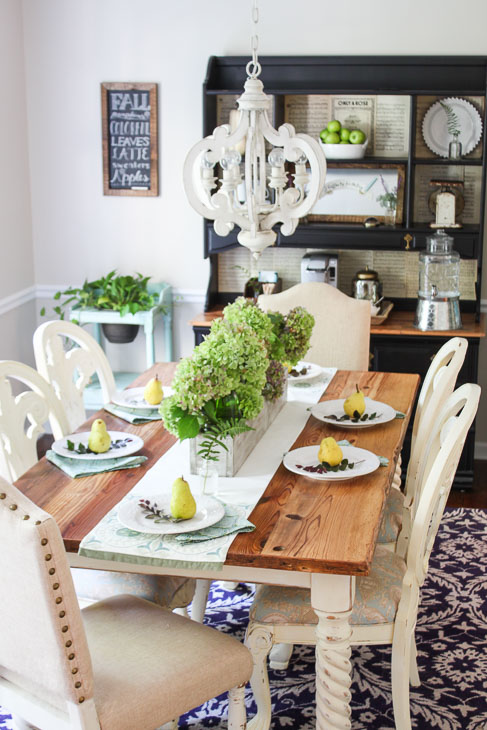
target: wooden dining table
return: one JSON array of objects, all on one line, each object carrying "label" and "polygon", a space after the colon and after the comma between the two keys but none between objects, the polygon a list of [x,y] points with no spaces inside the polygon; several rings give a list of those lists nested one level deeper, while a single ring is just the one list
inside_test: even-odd
[{"label": "wooden dining table", "polygon": [[[88,431],[93,418],[102,417],[110,430],[134,433],[143,438],[144,446],[140,453],[148,457],[144,464],[136,468],[73,479],[43,458],[16,482],[16,486],[39,506],[51,514],[59,525],[71,566],[76,567],[294,586],[310,588],[312,605],[318,617],[316,632],[316,727],[320,730],[350,727],[351,674],[349,617],[353,606],[356,577],[369,574],[386,500],[413,408],[420,378],[414,374],[343,371],[338,370],[320,400],[344,398],[355,391],[356,385],[370,398],[390,405],[406,416],[367,428],[346,428],[321,422],[311,415],[292,448],[319,444],[325,436],[343,439],[389,459],[388,464],[367,475],[339,482],[314,480],[287,470],[281,462],[249,517],[256,529],[252,532],[238,534],[231,544],[222,569],[144,565],[84,557],[77,554],[81,541],[167,451],[176,441],[159,420],[135,426],[102,410],[80,427],[79,431]],[[171,383],[176,364],[159,362],[134,381],[132,387],[142,386],[157,373],[163,384]]]}]

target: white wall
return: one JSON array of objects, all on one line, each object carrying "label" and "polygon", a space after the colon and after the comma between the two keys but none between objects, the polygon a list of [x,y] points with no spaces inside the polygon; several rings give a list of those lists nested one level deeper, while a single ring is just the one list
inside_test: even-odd
[{"label": "white wall", "polygon": [[0,318],[0,359],[10,358],[21,359],[32,364],[31,348],[22,340],[25,332],[29,338],[35,323],[35,304],[32,298],[34,282],[34,272],[28,155],[26,98],[22,15],[22,6],[18,0],[0,0],[0,67],[2,71],[2,79],[0,125],[1,157],[0,192]]},{"label": "white wall", "polygon": [[[23,16],[33,238],[36,285],[48,288],[76,284],[116,267],[123,272],[139,270],[200,298],[191,297],[176,310],[177,355],[187,354],[193,340],[187,320],[201,308],[208,277],[208,266],[202,257],[202,222],[186,202],[181,180],[183,160],[188,148],[201,137],[201,90],[209,55],[249,54],[251,29],[250,16],[251,0],[45,0],[22,0]],[[347,55],[486,54],[487,3],[483,0],[469,0],[460,10],[457,0],[409,0],[406,4],[384,0],[347,0],[346,4],[319,0],[260,0],[260,54]],[[131,198],[102,195],[100,83],[104,81],[153,81],[159,84],[160,194],[157,198]],[[15,149],[25,148],[22,90],[22,32],[19,12],[20,0],[0,0],[0,53],[14,73],[4,75],[17,103],[9,106],[20,119],[0,122],[14,125]],[[21,216],[12,213],[8,227],[22,253],[9,263],[8,292],[30,285],[32,272],[28,248],[30,227],[25,176],[21,176],[19,198],[6,191],[6,210],[21,204]],[[137,345],[113,351],[114,366],[143,367],[143,339],[139,337]],[[481,369],[485,369],[487,353],[482,352]],[[481,430],[487,443],[487,419]],[[13,223],[21,217],[21,230]]]}]

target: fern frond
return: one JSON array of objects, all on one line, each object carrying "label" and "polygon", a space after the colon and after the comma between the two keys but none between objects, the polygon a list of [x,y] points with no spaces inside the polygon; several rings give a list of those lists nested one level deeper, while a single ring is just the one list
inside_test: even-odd
[{"label": "fern frond", "polygon": [[445,102],[440,101],[440,105],[444,110],[446,114],[447,118],[447,128],[450,135],[457,138],[460,134],[459,121],[457,114],[453,110],[451,106]]}]

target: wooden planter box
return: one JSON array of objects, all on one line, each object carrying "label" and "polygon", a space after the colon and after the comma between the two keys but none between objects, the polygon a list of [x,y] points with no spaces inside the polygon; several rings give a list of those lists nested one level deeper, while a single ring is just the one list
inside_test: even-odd
[{"label": "wooden planter box", "polygon": [[[250,424],[254,430],[237,435],[234,439],[226,438],[226,444],[229,450],[219,449],[220,455],[217,462],[210,462],[217,467],[218,476],[231,477],[235,475],[262,437],[268,428],[275,419],[287,400],[287,386],[280,399],[271,403],[265,401],[263,409],[259,414]],[[205,437],[200,434],[194,439],[190,439],[190,474],[196,474],[204,464],[204,460],[197,454]]]}]

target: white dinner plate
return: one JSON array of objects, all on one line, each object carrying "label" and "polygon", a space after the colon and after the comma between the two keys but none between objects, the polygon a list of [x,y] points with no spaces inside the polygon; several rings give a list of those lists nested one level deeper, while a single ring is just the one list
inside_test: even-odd
[{"label": "white dinner plate", "polygon": [[[442,100],[443,104],[447,106],[455,117],[457,125],[460,130],[460,134],[458,138],[462,145],[462,151],[464,155],[470,153],[478,144],[482,135],[482,120],[476,108],[466,99],[451,97]],[[431,151],[440,156],[447,158],[449,154],[449,143],[453,138],[448,131],[448,115],[444,106],[438,100],[429,107],[423,119],[422,130],[425,142]]]},{"label": "white dinner plate", "polygon": [[368,420],[355,422],[350,419],[346,420],[336,420],[346,415],[344,411],[343,406],[345,399],[330,400],[319,403],[311,407],[311,412],[314,417],[328,424],[337,426],[341,428],[365,428],[384,424],[396,418],[396,411],[390,406],[384,403],[365,397],[365,414],[371,415],[376,412],[377,416],[371,421]]},{"label": "white dinner plate", "polygon": [[288,374],[288,382],[292,384],[306,381],[311,380],[317,377],[323,373],[323,368],[313,363],[301,361],[293,368],[298,371],[299,371],[306,367],[306,373],[301,375],[295,376]]},{"label": "white dinner plate", "polygon": [[[225,514],[224,505],[214,497],[203,495],[196,498],[197,511],[193,518],[176,522],[164,521],[156,524],[153,519],[146,519],[145,513],[139,506],[139,500],[126,501],[121,503],[118,510],[118,519],[125,527],[142,533],[159,534],[180,534],[194,531],[208,527],[219,521]],[[155,504],[166,513],[170,514],[171,495],[150,496],[151,505]]]},{"label": "white dinner plate", "polygon": [[312,445],[314,446],[301,447],[288,452],[283,459],[284,466],[290,471],[303,476],[318,480],[340,481],[354,478],[368,474],[376,470],[380,465],[380,460],[375,454],[367,450],[352,446],[342,446],[343,458],[354,464],[353,468],[342,471],[335,472],[331,471],[323,474],[315,472],[306,471],[303,467],[315,466],[319,466],[318,455],[320,445]]},{"label": "white dinner plate", "polygon": [[[90,432],[73,433],[54,442],[51,447],[54,452],[61,456],[83,460],[94,459],[99,460],[117,458],[127,456],[135,453],[143,447],[144,443],[140,437],[131,433],[114,431],[108,431],[112,444],[107,452],[101,453],[94,453],[80,454],[75,451],[68,450],[67,441],[72,441],[76,449],[81,442],[87,449]],[[118,440],[126,443],[119,446],[115,445]]]},{"label": "white dinner plate", "polygon": [[[139,387],[135,388],[131,388],[118,392],[113,396],[112,401],[115,404],[124,407],[138,410],[139,409],[147,410],[148,409],[152,409],[157,410],[160,406],[160,404],[152,405],[145,400],[143,395],[145,388],[143,387]],[[173,387],[163,385],[163,398],[168,397],[174,393]]]}]

